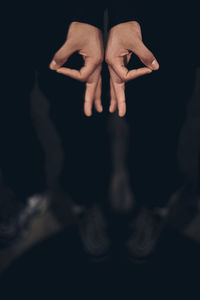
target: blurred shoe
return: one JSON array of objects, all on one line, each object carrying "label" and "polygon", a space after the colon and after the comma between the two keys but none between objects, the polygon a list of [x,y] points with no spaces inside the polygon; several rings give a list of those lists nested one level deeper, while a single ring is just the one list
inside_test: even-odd
[{"label": "blurred shoe", "polygon": [[0,196],[0,249],[4,248],[8,246],[18,237],[19,233],[18,218],[20,213],[24,206],[24,205],[15,199],[14,195],[11,190],[4,187],[1,187]]},{"label": "blurred shoe", "polygon": [[33,218],[44,213],[48,208],[48,198],[46,195],[38,194],[37,194],[32,196],[27,199],[25,207],[22,209],[19,215],[18,222],[20,228],[22,228],[30,224]]},{"label": "blurred shoe", "polygon": [[200,199],[198,192],[193,186],[192,186],[187,185],[183,186],[174,193],[171,197],[168,204],[168,214],[167,221],[169,225],[178,230],[182,232],[187,228],[194,219],[199,213],[199,209],[198,207],[199,201],[199,197]]},{"label": "blurred shoe", "polygon": [[17,200],[14,194],[8,189],[2,187],[0,195],[0,249],[5,248],[11,246],[15,241],[21,237],[35,216],[42,213],[47,206],[47,200],[45,196],[39,195],[35,195],[29,198],[24,202]]},{"label": "blurred shoe", "polygon": [[136,218],[131,225],[131,234],[129,239],[126,243],[126,247],[128,254],[130,260],[136,263],[142,263],[146,262],[151,257],[154,252],[157,243],[165,224],[165,218],[157,214],[150,210],[143,208],[138,214]]},{"label": "blurred shoe", "polygon": [[79,231],[83,246],[85,251],[90,257],[92,259],[97,261],[106,259],[109,252],[110,246],[110,241],[107,234],[107,229],[106,222],[101,209],[98,205],[94,205],[94,206],[90,208],[85,210],[85,211],[79,218],[78,224],[79,226]]}]

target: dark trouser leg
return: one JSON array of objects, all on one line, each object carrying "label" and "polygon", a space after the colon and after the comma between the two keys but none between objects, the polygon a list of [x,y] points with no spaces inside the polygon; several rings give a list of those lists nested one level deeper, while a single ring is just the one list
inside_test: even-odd
[{"label": "dark trouser leg", "polygon": [[5,60],[4,74],[6,93],[6,97],[1,99],[0,120],[1,139],[0,156],[0,167],[2,167],[3,175],[5,183],[11,187],[22,197],[26,197],[31,194],[40,192],[44,189],[45,183],[44,154],[36,133],[31,116],[30,107],[30,96],[32,88],[34,84],[34,76],[36,67],[43,64],[48,70],[48,65],[53,54],[58,48],[66,37],[68,23],[66,19],[66,12],[62,11],[57,15],[55,15],[55,9],[50,2],[47,6],[40,2],[35,1],[33,5],[23,3],[14,5],[12,10],[8,8],[10,16],[5,24],[6,32],[5,43],[2,43],[5,49],[4,62]]},{"label": "dark trouser leg", "polygon": [[1,94],[0,109],[0,132],[1,136],[0,159],[0,165],[3,174],[4,182],[16,192],[19,198],[24,198],[35,193],[43,191],[45,185],[44,162],[44,154],[36,133],[31,116],[30,101],[30,95],[35,80],[34,76],[35,72],[34,68],[35,60],[35,44],[33,40],[37,33],[33,34],[31,17],[26,10],[25,6],[21,7],[18,3],[15,10],[10,11],[10,17],[6,23],[6,33],[5,42],[2,44],[5,51],[4,60],[5,64],[3,75],[4,79],[2,87],[5,92]]},{"label": "dark trouser leg", "polygon": [[180,66],[175,69],[171,73],[167,66],[162,65],[160,70],[148,76],[136,80],[127,87],[128,112],[127,117],[131,133],[131,145],[128,162],[132,185],[135,193],[138,204],[150,206],[163,206],[171,194],[183,183],[183,179],[180,173],[177,158],[177,147],[179,134],[184,120],[186,105],[191,94],[192,90],[195,70],[191,67],[184,66],[184,68]]},{"label": "dark trouser leg", "polygon": [[[30,102],[30,95],[33,83],[34,83],[34,71],[30,68],[24,73],[18,71],[18,76],[10,77],[10,81],[6,82],[8,88],[5,97],[1,99],[1,107],[0,111],[1,116],[0,120],[1,142],[1,166],[5,184],[9,186],[16,193],[18,197],[24,199],[32,194],[42,192],[45,186],[44,161],[44,154],[36,133],[31,115]],[[23,69],[23,62],[22,64],[21,63]]]},{"label": "dark trouser leg", "polygon": [[[71,196],[74,201],[79,204],[90,205],[97,202],[102,202],[105,200],[108,187],[110,170],[109,161],[109,155],[108,138],[106,130],[106,114],[99,114],[94,112],[93,116],[89,118],[84,116],[83,111],[83,104],[85,84],[79,82],[46,69],[41,69],[39,79],[40,87],[47,96],[50,102],[51,110],[51,117],[61,138],[65,157],[64,160],[62,172],[60,176],[60,181],[63,187]],[[80,58],[76,55],[67,63],[74,68],[79,68],[81,63]]]}]

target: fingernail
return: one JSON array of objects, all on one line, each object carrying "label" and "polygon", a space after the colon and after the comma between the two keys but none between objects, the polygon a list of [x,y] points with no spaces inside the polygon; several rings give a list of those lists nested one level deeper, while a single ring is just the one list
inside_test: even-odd
[{"label": "fingernail", "polygon": [[114,109],[113,105],[110,105],[109,110],[110,113],[113,113],[114,111],[113,107]]},{"label": "fingernail", "polygon": [[124,117],[125,113],[123,111],[119,111],[118,115],[120,116],[118,117]]},{"label": "fingernail", "polygon": [[92,111],[88,111],[86,113],[85,111],[85,115],[88,117],[91,117],[92,115]]},{"label": "fingernail", "polygon": [[53,60],[50,64],[49,68],[53,70],[57,67],[57,65],[55,61]]},{"label": "fingernail", "polygon": [[155,58],[152,63],[153,70],[158,70],[159,68],[159,64]]}]

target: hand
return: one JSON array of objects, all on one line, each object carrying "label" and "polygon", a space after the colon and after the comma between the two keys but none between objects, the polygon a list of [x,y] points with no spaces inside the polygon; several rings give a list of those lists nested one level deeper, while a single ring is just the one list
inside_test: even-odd
[{"label": "hand", "polygon": [[[153,70],[158,70],[159,66],[157,61],[154,56],[148,48],[143,44],[142,39],[141,29],[139,23],[134,21],[130,21],[115,26],[111,29],[109,33],[108,40],[106,48],[106,62],[107,62],[110,74],[110,104],[109,111],[114,112],[118,107],[118,112],[121,117],[125,115],[126,111],[125,90],[125,82],[146,74],[150,74]],[[130,60],[132,52],[133,53],[138,56],[141,61],[146,67],[135,69],[129,71],[126,66]]]},{"label": "hand", "polygon": [[[98,112],[102,112],[103,108],[101,102],[101,83],[102,85],[101,72],[102,64],[104,56],[103,41],[101,31],[97,28],[91,25],[83,23],[77,22],[72,22],[69,28],[66,41],[60,49],[56,52],[50,65],[50,69],[57,71],[57,72],[86,83],[86,87],[84,103],[84,112],[86,116],[91,116],[93,103],[95,107]],[[72,69],[63,67],[62,66],[74,52],[78,52],[79,54],[83,56],[84,62],[84,66],[79,70]]]}]

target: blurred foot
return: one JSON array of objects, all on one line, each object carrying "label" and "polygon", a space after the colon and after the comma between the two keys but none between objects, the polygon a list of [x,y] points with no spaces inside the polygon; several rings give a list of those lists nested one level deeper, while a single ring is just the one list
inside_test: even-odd
[{"label": "blurred foot", "polygon": [[22,199],[17,199],[10,189],[2,187],[0,193],[0,248],[2,249],[11,246],[17,239],[21,238],[23,234],[34,217],[44,211],[47,204],[46,198],[40,195],[35,195],[31,197],[26,200],[22,201]]},{"label": "blurred foot", "polygon": [[18,219],[21,212],[24,208],[25,206],[23,202],[17,201],[13,193],[10,189],[3,186],[1,186],[0,193],[0,249],[10,246],[16,239],[19,236],[20,230],[18,222]]},{"label": "blurred foot", "polygon": [[197,190],[191,186],[183,186],[174,193],[171,197],[168,204],[168,214],[167,221],[169,225],[178,230],[182,232],[185,230],[199,213],[198,205],[199,200],[199,196]]},{"label": "blurred foot", "polygon": [[33,218],[44,213],[48,208],[49,203],[48,202],[48,198],[46,195],[40,194],[36,194],[31,196],[26,200],[26,204],[24,208],[22,209],[18,218],[18,223],[20,228],[24,228],[26,226],[30,224]]},{"label": "blurred foot", "polygon": [[84,249],[86,252],[88,254],[95,259],[95,258],[98,260],[102,258],[104,260],[106,257],[109,251],[110,247],[110,241],[107,234],[107,229],[106,222],[101,209],[98,205],[97,205],[85,210],[85,212],[79,218],[78,222],[80,235]]},{"label": "blurred foot", "polygon": [[144,208],[139,213],[134,221],[132,222],[131,227],[132,232],[130,237],[126,244],[126,248],[128,253],[128,256],[130,260],[137,263],[141,263],[146,262],[148,258],[152,255],[155,249],[156,245],[164,226],[165,222],[165,218],[154,213],[154,212]]}]

